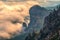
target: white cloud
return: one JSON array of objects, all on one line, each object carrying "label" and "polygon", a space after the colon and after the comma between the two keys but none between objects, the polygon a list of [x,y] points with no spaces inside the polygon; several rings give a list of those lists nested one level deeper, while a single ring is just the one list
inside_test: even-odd
[{"label": "white cloud", "polygon": [[60,0],[47,0],[50,1],[60,1]]}]

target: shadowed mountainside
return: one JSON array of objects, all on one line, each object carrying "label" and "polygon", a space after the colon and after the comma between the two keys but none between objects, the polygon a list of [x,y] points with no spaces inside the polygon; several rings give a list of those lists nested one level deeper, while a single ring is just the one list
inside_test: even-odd
[{"label": "shadowed mountainside", "polygon": [[60,30],[59,32],[60,26],[60,7],[59,5],[57,10],[54,9],[53,12],[52,12],[46,17],[45,18],[44,24],[44,28],[42,29],[40,33],[40,37],[39,40],[60,40]]},{"label": "shadowed mountainside", "polygon": [[[41,32],[37,34],[37,33],[33,31],[33,33],[29,34],[26,38],[25,40],[60,40],[60,6],[58,6],[56,11],[56,9],[55,9],[47,16],[45,17],[43,27],[40,31]],[[36,35],[37,35],[37,36],[36,37]]]}]

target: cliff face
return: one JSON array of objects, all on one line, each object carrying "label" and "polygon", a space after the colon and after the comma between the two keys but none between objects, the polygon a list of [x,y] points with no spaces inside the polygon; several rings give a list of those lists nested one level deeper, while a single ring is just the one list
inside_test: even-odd
[{"label": "cliff face", "polygon": [[29,28],[33,28],[34,30],[34,28],[38,30],[37,28],[40,28],[38,29],[42,28],[43,22],[44,17],[48,15],[49,13],[49,11],[43,7],[37,6],[39,5],[35,5],[31,7],[29,11],[30,15],[30,21]]}]

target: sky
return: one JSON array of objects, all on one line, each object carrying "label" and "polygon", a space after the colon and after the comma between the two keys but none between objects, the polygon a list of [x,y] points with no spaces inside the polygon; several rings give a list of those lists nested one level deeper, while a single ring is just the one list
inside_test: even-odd
[{"label": "sky", "polygon": [[55,6],[59,4],[60,4],[60,0],[1,0],[4,1],[19,1],[17,2],[22,1],[36,1],[40,3],[40,6],[48,7]]}]

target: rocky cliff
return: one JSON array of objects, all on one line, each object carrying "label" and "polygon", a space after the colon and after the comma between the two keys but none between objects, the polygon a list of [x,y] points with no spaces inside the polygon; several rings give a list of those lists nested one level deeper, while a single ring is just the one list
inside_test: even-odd
[{"label": "rocky cliff", "polygon": [[33,31],[33,33],[29,34],[26,38],[26,40],[33,40],[31,39],[36,40],[60,40],[60,6],[58,6],[57,10],[55,9],[47,16],[45,17],[43,27],[40,31],[41,32],[37,33]]}]

